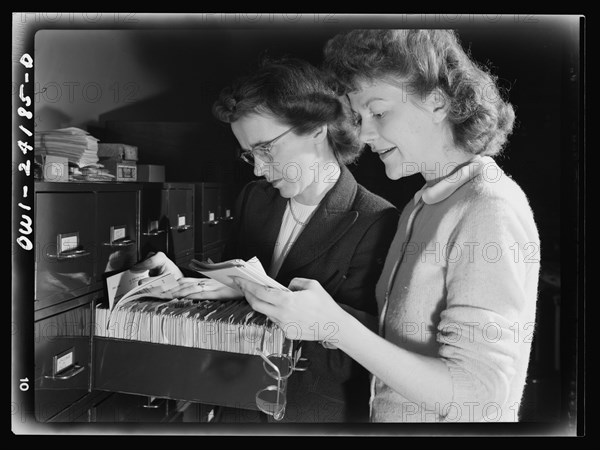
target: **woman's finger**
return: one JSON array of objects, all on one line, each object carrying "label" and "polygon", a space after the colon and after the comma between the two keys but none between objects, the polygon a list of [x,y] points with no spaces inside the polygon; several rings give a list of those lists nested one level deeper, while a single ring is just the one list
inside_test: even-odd
[{"label": "woman's finger", "polygon": [[188,288],[195,286],[201,287],[201,283],[200,281],[196,281],[194,282],[187,282],[185,283],[179,282],[178,286],[175,287],[170,290],[174,291],[181,290],[181,289]]},{"label": "woman's finger", "polygon": [[248,280],[237,277],[232,277],[237,286],[241,289],[247,299],[252,296],[259,300],[275,305],[280,304],[280,298],[283,292],[277,289],[268,287]]},{"label": "woman's finger", "polygon": [[289,289],[293,291],[305,290],[310,289],[310,288],[315,286],[316,281],[311,279],[301,278],[297,277],[293,279],[292,279],[288,286]]},{"label": "woman's finger", "polygon": [[[182,283],[181,280],[179,286],[170,290],[169,292],[176,296],[180,296],[183,297],[196,292],[203,292],[207,290],[206,282],[205,279],[192,278],[188,278],[190,281]],[[214,290],[214,287],[210,287],[210,290]]]},{"label": "woman's finger", "polygon": [[182,298],[194,293],[198,292],[202,292],[199,286],[194,285],[192,286],[187,286],[174,289],[167,291],[169,293],[176,297]]},{"label": "woman's finger", "polygon": [[210,280],[210,279],[203,283],[205,292],[206,291],[228,291],[233,289],[221,283],[215,280]]},{"label": "woman's finger", "polygon": [[210,279],[205,278],[189,277],[183,277],[178,280],[178,281],[180,284],[189,283],[194,283],[196,284],[202,281],[206,282]]},{"label": "woman's finger", "polygon": [[224,297],[220,292],[216,291],[205,291],[203,292],[194,292],[187,295],[182,298],[197,300],[195,299],[204,300],[216,300],[225,301],[236,300],[232,297]]},{"label": "woman's finger", "polygon": [[278,311],[277,307],[258,298],[251,294],[246,295],[246,299],[252,308],[256,311],[266,315],[272,320],[277,323],[278,319]]}]

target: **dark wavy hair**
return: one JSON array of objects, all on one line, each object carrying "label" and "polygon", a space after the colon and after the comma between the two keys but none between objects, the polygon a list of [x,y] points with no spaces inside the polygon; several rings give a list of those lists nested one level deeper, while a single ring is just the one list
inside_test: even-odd
[{"label": "dark wavy hair", "polygon": [[401,82],[409,92],[425,96],[438,89],[449,103],[448,120],[452,123],[455,143],[463,149],[474,154],[495,155],[501,152],[512,130],[515,116],[512,105],[502,99],[497,83],[497,77],[471,59],[463,49],[455,32],[451,30],[354,30],[345,34],[337,35],[326,44],[324,66],[337,93],[341,95],[356,90],[359,83],[379,80]]},{"label": "dark wavy hair", "polygon": [[224,122],[231,123],[252,113],[266,114],[291,127],[295,127],[294,132],[299,135],[307,134],[324,125],[328,125],[327,138],[337,160],[342,164],[349,164],[357,159],[362,150],[358,138],[357,128],[353,125],[349,105],[344,97],[338,97],[333,89],[328,85],[322,72],[307,62],[292,58],[282,58],[274,61],[264,58],[260,61],[258,70],[235,81],[232,86],[224,88],[212,109],[214,117]]}]

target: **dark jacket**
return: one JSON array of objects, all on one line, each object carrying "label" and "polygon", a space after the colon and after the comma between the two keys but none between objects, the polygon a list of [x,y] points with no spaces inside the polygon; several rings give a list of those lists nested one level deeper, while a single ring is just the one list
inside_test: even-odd
[{"label": "dark jacket", "polygon": [[[335,185],[326,195],[289,252],[275,279],[285,286],[295,277],[316,279],[330,295],[348,311],[364,323],[374,326],[376,313],[375,288],[389,247],[396,230],[399,213],[392,204],[370,192],[358,184],[349,170],[342,165],[341,175]],[[304,341],[302,345],[302,356],[309,359],[309,369],[305,372],[296,372],[288,380],[285,422],[345,422],[368,421],[369,384],[367,371],[340,350],[326,349],[318,342]],[[247,259],[257,256],[268,272],[287,201],[267,181],[253,181],[245,186],[237,200],[233,230],[223,256],[224,260],[236,258]]]}]

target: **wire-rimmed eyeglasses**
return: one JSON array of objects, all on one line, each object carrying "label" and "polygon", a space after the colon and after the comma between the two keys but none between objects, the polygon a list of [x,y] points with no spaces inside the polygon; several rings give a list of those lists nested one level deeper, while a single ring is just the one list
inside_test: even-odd
[{"label": "wire-rimmed eyeglasses", "polygon": [[255,353],[263,359],[263,367],[267,374],[276,381],[277,385],[270,385],[258,391],[255,396],[258,409],[264,413],[272,416],[276,420],[281,420],[284,416],[287,403],[286,390],[287,380],[293,372],[302,372],[308,370],[308,359],[301,357],[302,348],[301,346],[294,350],[294,345],[290,344],[288,350],[281,353],[271,354],[266,354],[264,349],[267,332],[265,327],[260,346],[255,349]]},{"label": "wire-rimmed eyeglasses", "polygon": [[267,163],[273,163],[273,158],[271,154],[271,150],[274,144],[280,139],[296,128],[294,126],[283,133],[266,143],[262,143],[255,146],[250,150],[241,150],[240,157],[243,161],[249,164],[254,166],[255,162],[255,157],[258,156],[259,158]]}]

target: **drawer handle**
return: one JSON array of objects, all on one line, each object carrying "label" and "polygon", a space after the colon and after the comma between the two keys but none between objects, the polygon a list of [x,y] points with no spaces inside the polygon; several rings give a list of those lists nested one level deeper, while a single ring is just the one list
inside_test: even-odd
[{"label": "drawer handle", "polygon": [[192,228],[192,225],[181,225],[183,226],[171,227],[170,229],[178,231],[184,231],[188,230]]},{"label": "drawer handle", "polygon": [[67,252],[63,252],[57,255],[58,254],[52,254],[48,253],[45,255],[49,258],[60,260],[74,259],[90,255],[90,252],[83,249],[79,249],[77,250],[72,250]]},{"label": "drawer handle", "polygon": [[158,409],[160,406],[160,404],[154,404],[153,402],[154,400],[158,400],[160,403],[160,399],[153,399],[149,397],[147,397],[147,403],[143,405],[142,404],[143,408],[152,409]]},{"label": "drawer handle", "polygon": [[213,226],[218,225],[219,221],[220,220],[215,220],[211,221],[207,221],[202,223],[206,224],[210,226]]},{"label": "drawer handle", "polygon": [[160,234],[165,233],[165,230],[158,230],[149,232],[145,233],[142,233],[142,235],[147,236],[156,236]]},{"label": "drawer handle", "polygon": [[103,243],[104,246],[117,247],[127,247],[132,245],[135,244],[135,240],[126,239],[122,239],[124,240],[120,240],[112,242],[113,243],[107,242]]},{"label": "drawer handle", "polygon": [[226,221],[232,221],[234,220],[233,216],[229,216],[227,217],[219,217],[219,220]]},{"label": "drawer handle", "polygon": [[63,374],[59,375],[46,375],[43,377],[47,379],[58,380],[66,380],[71,378],[82,372],[85,368],[84,366],[74,365],[74,366]]},{"label": "drawer handle", "polygon": [[[299,358],[297,362],[294,364],[293,371],[302,372],[306,371],[309,367],[309,360],[306,358],[303,357]],[[299,364],[297,363],[302,362],[306,364],[307,365],[301,366],[297,365]]]}]

